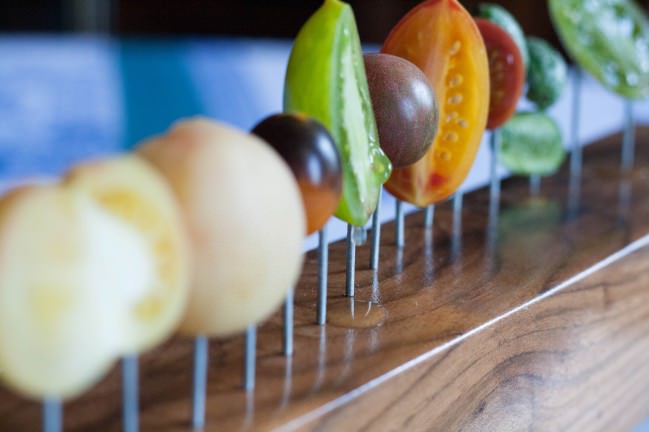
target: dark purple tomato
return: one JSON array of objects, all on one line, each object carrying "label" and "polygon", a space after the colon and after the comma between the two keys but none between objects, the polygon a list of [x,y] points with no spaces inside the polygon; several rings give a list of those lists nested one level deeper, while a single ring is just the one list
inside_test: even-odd
[{"label": "dark purple tomato", "polygon": [[418,67],[403,58],[387,54],[366,54],[364,58],[370,93],[378,128],[380,145],[392,162],[394,167],[403,167],[413,164],[423,157],[432,144],[437,129],[439,113],[436,98],[428,79]]},{"label": "dark purple tomato", "polygon": [[342,166],[339,152],[333,139],[325,127],[317,121],[306,116],[294,114],[277,114],[264,119],[251,132],[270,144],[282,157],[287,163],[295,176],[302,195],[307,221],[307,235],[320,229],[332,215],[338,206],[340,199],[342,187]]}]

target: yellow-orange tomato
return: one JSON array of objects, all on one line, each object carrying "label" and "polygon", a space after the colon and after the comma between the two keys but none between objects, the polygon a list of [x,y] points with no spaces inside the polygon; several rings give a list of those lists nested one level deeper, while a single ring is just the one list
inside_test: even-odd
[{"label": "yellow-orange tomato", "polygon": [[418,66],[429,79],[439,100],[440,116],[439,129],[427,154],[415,164],[394,170],[385,187],[398,198],[422,207],[444,200],[453,194],[465,179],[473,163],[485,129],[489,107],[489,67],[485,45],[473,18],[456,0],[427,0],[413,9],[394,27],[384,44],[382,52],[403,57]]}]

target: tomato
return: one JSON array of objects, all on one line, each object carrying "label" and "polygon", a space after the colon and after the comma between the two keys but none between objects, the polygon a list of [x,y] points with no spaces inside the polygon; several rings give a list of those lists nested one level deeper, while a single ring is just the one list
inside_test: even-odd
[{"label": "tomato", "polygon": [[329,130],[337,145],[342,159],[343,173],[343,190],[336,216],[354,226],[363,226],[376,208],[381,188],[390,175],[392,168],[390,161],[380,147],[376,122],[372,107],[364,65],[361,45],[351,5],[338,0],[325,0],[323,4],[309,19],[301,29],[295,40],[290,56],[285,79],[284,108],[285,112],[306,114],[321,122]]},{"label": "tomato", "polygon": [[295,177],[301,193],[307,222],[307,235],[321,229],[337,208],[340,200],[342,188],[342,164],[339,152],[333,139],[324,126],[319,122],[303,115],[287,114],[276,114],[263,120],[253,128],[252,133],[263,139],[275,149],[289,166]]},{"label": "tomato", "polygon": [[501,163],[513,173],[521,175],[551,175],[560,167],[565,158],[566,152],[563,142],[560,128],[555,120],[543,112],[520,112],[513,116],[501,129],[501,134],[499,158]]},{"label": "tomato", "polygon": [[413,164],[423,157],[432,143],[438,124],[437,100],[427,78],[419,68],[405,59],[387,54],[366,54],[364,58],[371,98],[378,129],[380,145],[395,168]]},{"label": "tomato", "polygon": [[566,86],[568,67],[562,55],[557,50],[544,40],[536,37],[527,37],[527,43],[530,61],[527,71],[527,99],[536,104],[537,108],[544,110],[556,103],[560,98]]},{"label": "tomato", "polygon": [[481,3],[477,5],[476,12],[477,17],[484,18],[497,25],[507,32],[512,39],[516,44],[521,53],[522,58],[526,68],[529,66],[529,53],[523,30],[514,16],[503,7],[497,4],[487,3]]},{"label": "tomato", "polygon": [[649,26],[646,16],[633,0],[609,0],[605,1],[579,0],[549,0],[550,15],[556,30],[566,50],[579,65],[591,74],[606,88],[626,98],[641,99],[649,96]]},{"label": "tomato", "polygon": [[489,111],[487,127],[491,129],[498,128],[508,120],[514,113],[522,93],[525,81],[525,68],[521,53],[515,42],[507,32],[497,25],[483,18],[476,18],[475,21],[483,37],[487,50],[489,64],[490,86],[491,90],[490,94]]},{"label": "tomato", "polygon": [[382,52],[403,57],[418,66],[428,78],[438,98],[440,118],[438,131],[428,152],[415,164],[394,170],[385,187],[398,198],[422,207],[444,200],[453,194],[465,179],[475,159],[487,121],[490,87],[489,83],[487,51],[481,35],[471,15],[455,0],[428,0],[415,7],[393,29],[384,44]]}]

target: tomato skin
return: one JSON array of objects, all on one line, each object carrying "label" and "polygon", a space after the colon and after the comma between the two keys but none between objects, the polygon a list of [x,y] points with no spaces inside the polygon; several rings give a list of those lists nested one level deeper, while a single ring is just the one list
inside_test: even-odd
[{"label": "tomato skin", "polygon": [[391,161],[394,168],[410,165],[418,161],[428,150],[436,133],[438,122],[437,100],[427,78],[418,67],[400,57],[384,54],[365,54],[364,59],[371,99],[377,124],[380,146]]},{"label": "tomato skin", "polygon": [[327,221],[331,217],[338,206],[342,190],[342,164],[339,152],[333,139],[325,127],[317,121],[303,115],[287,114],[278,114],[266,118],[253,128],[252,133],[263,139],[278,152],[289,166],[295,177],[302,196],[307,223],[307,235],[311,234],[322,228]]},{"label": "tomato skin", "polygon": [[454,194],[466,177],[475,159],[487,121],[490,90],[487,53],[482,37],[471,15],[455,0],[427,0],[414,8],[392,29],[382,48],[382,52],[402,57],[418,66],[428,78],[439,100],[440,122],[438,132],[425,156],[415,164],[395,170],[385,186],[396,197],[422,207],[442,201]]},{"label": "tomato skin", "polygon": [[492,129],[500,127],[514,114],[523,91],[525,80],[525,68],[520,50],[509,34],[503,29],[494,23],[482,18],[476,18],[475,21],[482,35],[487,51],[489,63],[490,85],[491,90],[487,128]]}]

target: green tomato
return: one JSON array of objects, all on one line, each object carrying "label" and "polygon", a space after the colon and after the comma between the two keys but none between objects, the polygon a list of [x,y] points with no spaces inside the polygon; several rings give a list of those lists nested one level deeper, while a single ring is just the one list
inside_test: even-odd
[{"label": "green tomato", "polygon": [[551,16],[555,27],[566,49],[577,62],[607,88],[625,98],[640,99],[649,95],[649,26],[645,15],[632,0],[549,0]]},{"label": "green tomato", "polygon": [[503,7],[497,4],[487,3],[480,3],[476,9],[476,15],[492,22],[500,27],[507,32],[514,41],[519,49],[525,66],[527,68],[529,64],[529,57],[528,50],[523,31],[519,24],[512,14]]},{"label": "green tomato", "polygon": [[540,112],[516,113],[501,129],[500,150],[500,160],[512,173],[522,175],[549,175],[557,170],[565,158],[565,152],[559,127],[553,119],[544,113]]},{"label": "green tomato", "polygon": [[530,62],[527,74],[528,87],[527,94],[527,98],[534,103],[541,109],[546,109],[555,103],[560,97],[564,90],[567,79],[567,68],[566,63],[561,54],[545,41],[535,37],[528,37],[527,42],[530,58]]},{"label": "green tomato", "polygon": [[343,161],[343,194],[335,216],[358,227],[364,225],[376,207],[381,187],[390,176],[392,168],[390,161],[380,148],[376,123],[372,108],[359,37],[351,6],[338,0],[327,0],[306,23],[299,32],[291,52],[286,77],[284,99],[284,108],[286,112],[304,113],[318,120],[327,127],[336,142]]}]

